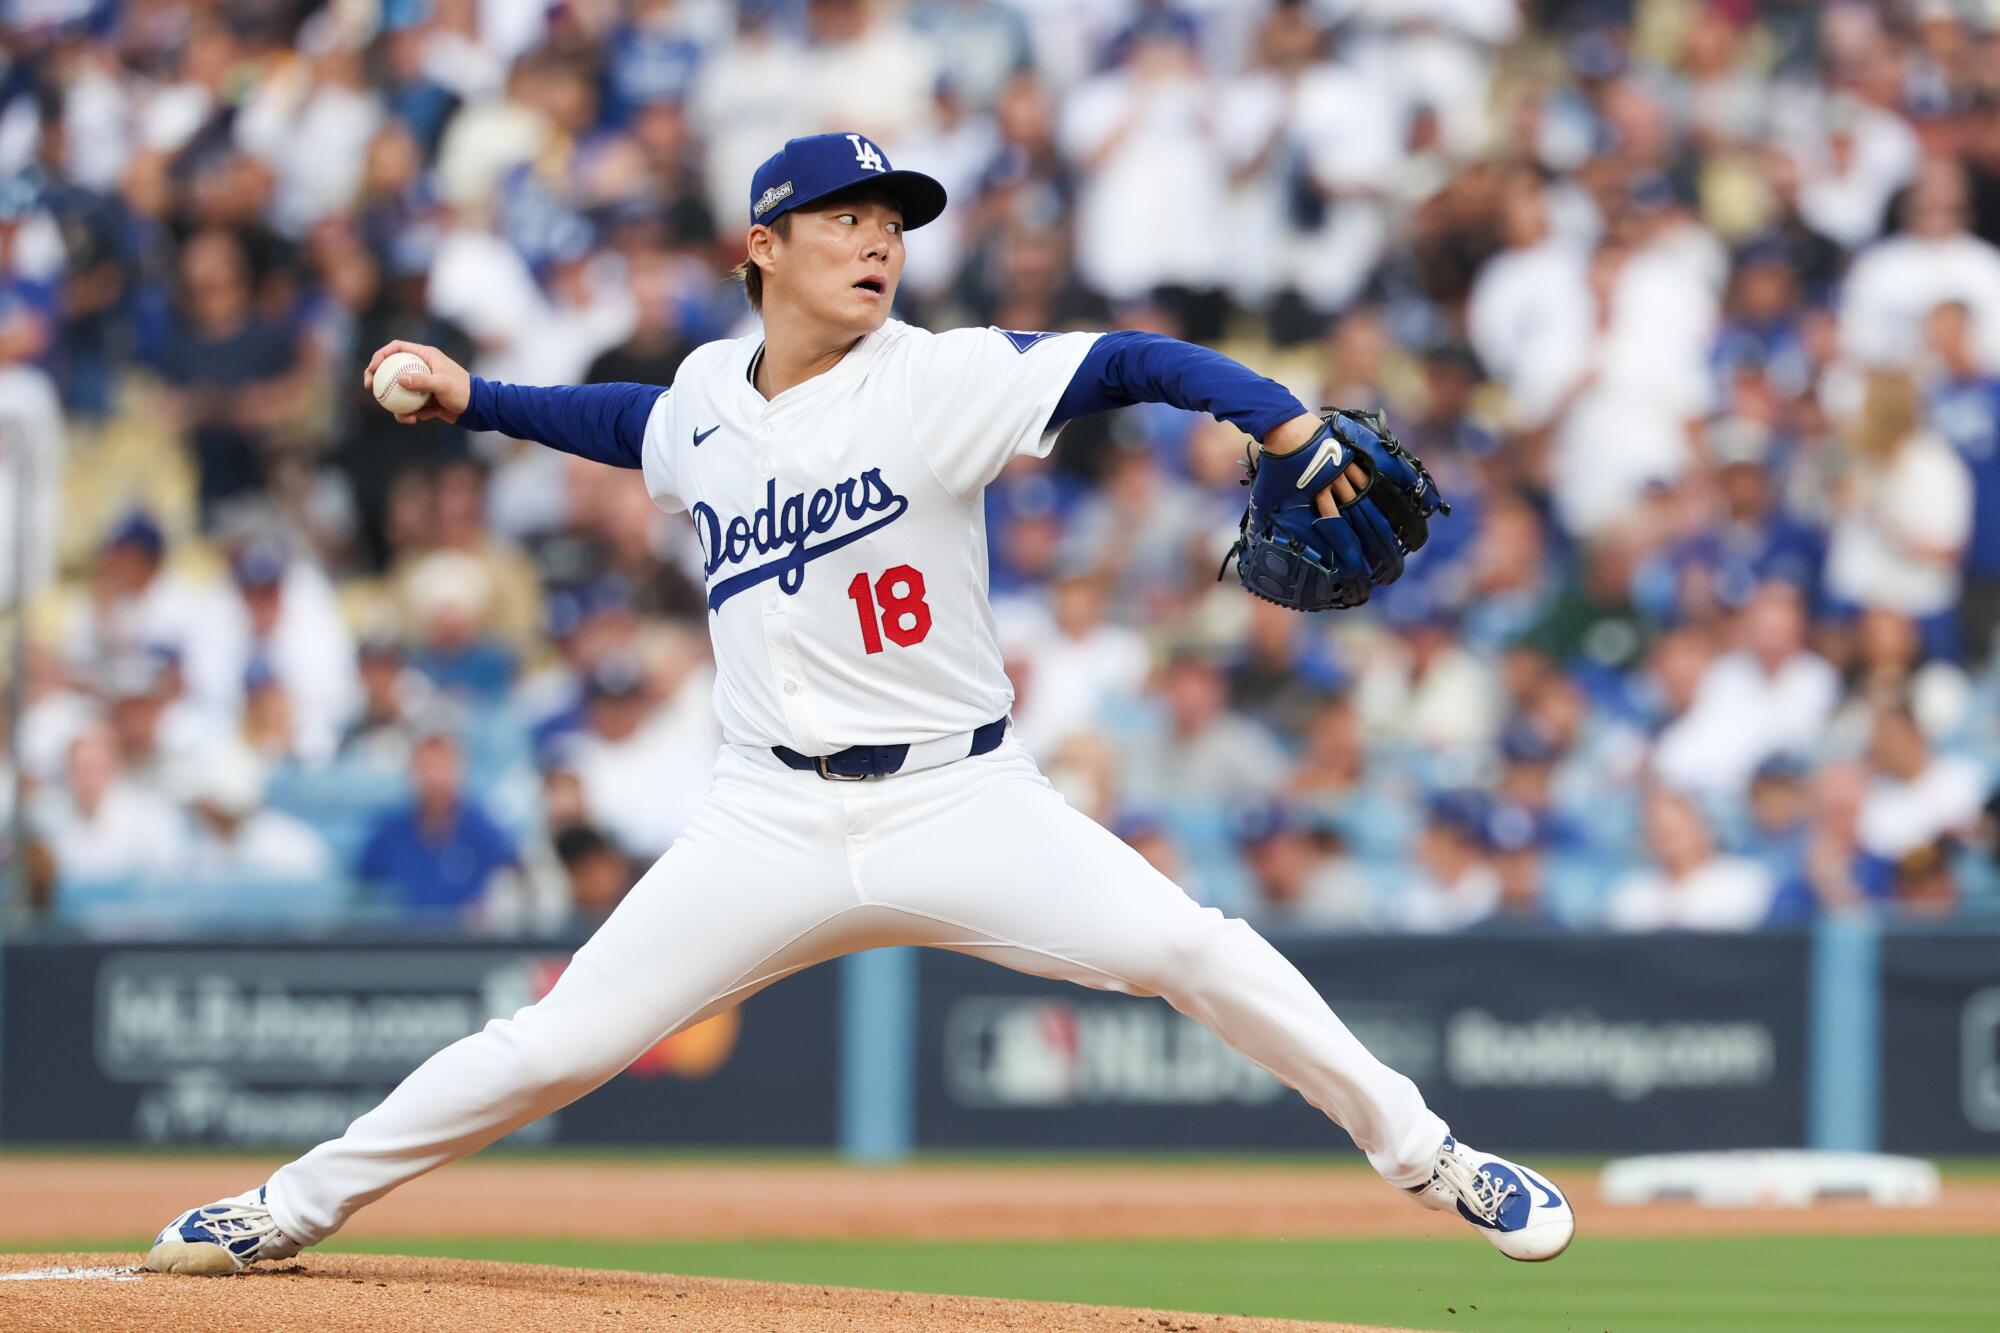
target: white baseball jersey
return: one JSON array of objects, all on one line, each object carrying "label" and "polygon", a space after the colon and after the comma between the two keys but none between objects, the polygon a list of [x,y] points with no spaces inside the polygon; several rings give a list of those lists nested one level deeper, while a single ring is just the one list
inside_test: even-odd
[{"label": "white baseball jersey", "polygon": [[987,598],[988,559],[982,491],[1016,454],[1047,455],[1056,434],[1044,427],[1098,334],[1024,334],[985,328],[934,334],[892,320],[860,341],[833,369],[766,400],[750,379],[761,336],[705,344],[687,358],[649,418],[643,445],[643,471],[651,497],[665,510],[689,512],[703,551],[716,669],[715,709],[729,742],[825,754],[854,745],[911,743],[967,732],[1006,714],[1012,702]]}]

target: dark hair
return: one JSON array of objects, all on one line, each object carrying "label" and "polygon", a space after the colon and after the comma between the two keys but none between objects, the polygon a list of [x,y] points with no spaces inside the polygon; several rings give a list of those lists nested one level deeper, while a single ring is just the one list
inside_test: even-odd
[{"label": "dark hair", "polygon": [[607,853],[617,854],[617,848],[604,834],[587,825],[576,825],[559,830],[553,837],[553,846],[559,862],[567,868],[590,857]]},{"label": "dark hair", "polygon": [[[747,256],[734,267],[733,276],[741,285],[748,303],[753,311],[760,313],[763,296],[763,278],[761,269]],[[773,220],[768,228],[782,239],[788,238],[792,215],[786,213]]]}]

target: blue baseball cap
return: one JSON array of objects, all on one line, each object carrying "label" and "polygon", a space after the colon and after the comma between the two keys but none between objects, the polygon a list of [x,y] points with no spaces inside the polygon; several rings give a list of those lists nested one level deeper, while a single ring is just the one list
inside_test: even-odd
[{"label": "blue baseball cap", "polygon": [[852,133],[831,133],[791,139],[755,171],[750,190],[750,223],[768,224],[789,211],[858,185],[875,185],[891,193],[902,207],[906,232],[938,218],[946,204],[946,193],[941,183],[921,173],[893,169],[879,148],[863,135]]}]

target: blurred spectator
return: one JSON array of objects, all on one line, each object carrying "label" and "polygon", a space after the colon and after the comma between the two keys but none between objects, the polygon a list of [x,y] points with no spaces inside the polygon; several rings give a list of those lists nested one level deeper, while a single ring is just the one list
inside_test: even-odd
[{"label": "blurred spectator", "polygon": [[555,852],[567,880],[570,902],[570,925],[590,930],[605,921],[637,880],[631,864],[618,847],[601,833],[584,825],[559,830],[554,839]]},{"label": "blurred spectator", "polygon": [[178,663],[169,651],[160,651],[117,658],[105,665],[99,681],[99,691],[108,706],[108,721],[118,746],[121,765],[129,777],[158,791],[171,791],[205,756],[229,740],[217,718],[189,704],[181,690]]},{"label": "blurred spectator", "polygon": [[54,382],[38,364],[43,352],[38,345],[46,329],[38,284],[22,280],[14,265],[32,201],[31,185],[23,178],[0,179],[0,440],[0,509],[11,539],[0,543],[0,608],[17,605],[28,595],[39,593],[54,576],[57,538],[60,527],[66,430]]},{"label": "blurred spectator", "polygon": [[276,886],[289,882],[324,879],[335,871],[332,852],[320,835],[294,816],[263,807],[264,782],[256,761],[239,747],[229,746],[213,752],[184,779],[182,794],[192,815],[190,840],[182,873],[197,882],[249,881]]},{"label": "blurred spectator", "polygon": [[1149,665],[1145,644],[1135,631],[1105,623],[1107,592],[1105,580],[1080,571],[1054,581],[1046,608],[1017,598],[997,610],[1008,670],[1017,690],[1014,711],[1017,734],[1033,754],[1053,753],[1071,734],[1097,725],[1111,707],[1137,697],[1143,688]]},{"label": "blurred spectator", "polygon": [[1956,840],[1947,838],[1912,849],[1896,861],[1890,896],[1895,910],[1906,917],[1933,919],[1949,916],[1960,907],[1960,888],[1955,866]]},{"label": "blurred spectator", "polygon": [[1499,907],[1501,885],[1486,857],[1485,833],[1489,801],[1479,792],[1462,790],[1437,793],[1426,802],[1425,819],[1412,854],[1417,877],[1400,889],[1396,901],[1399,924],[1408,930],[1433,932],[1461,930],[1489,918]]},{"label": "blurred spectator", "polygon": [[1875,726],[1877,705],[1884,700],[1905,700],[1926,737],[1945,738],[1962,734],[1972,713],[1974,687],[1961,667],[1948,661],[1926,660],[1919,626],[1908,617],[1891,611],[1869,610],[1855,619],[1847,645],[1847,700],[1826,728],[1824,750],[1846,756],[1866,750]]},{"label": "blurred spectator", "polygon": [[409,668],[402,645],[394,636],[378,633],[361,640],[355,656],[361,691],[359,712],[349,723],[340,741],[338,757],[381,771],[405,772],[418,728],[416,719],[421,716],[431,691],[426,680]]},{"label": "blurred spectator", "polygon": [[1836,763],[1819,770],[1812,784],[1811,818],[1806,835],[1803,880],[1786,885],[1774,905],[1773,915],[1781,919],[1802,919],[1820,912],[1838,915],[1854,912],[1888,891],[1884,864],[1862,852],[1858,822],[1870,779],[1865,767],[1856,763]]},{"label": "blurred spectator", "polygon": [[1483,918],[1485,924],[1543,927],[1563,924],[1548,896],[1548,852],[1553,835],[1545,820],[1527,808],[1511,801],[1499,800],[1488,805],[1483,832],[1485,849],[1499,889],[1490,914]]},{"label": "blurred spectator", "polygon": [[1665,787],[1653,789],[1646,800],[1646,839],[1655,867],[1625,875],[1612,886],[1606,907],[1606,923],[1615,929],[1630,931],[1673,929],[1706,930],[1747,930],[1762,923],[1769,912],[1774,889],[1769,873],[1755,861],[1718,855],[1709,828],[1694,803]]},{"label": "blurred spectator", "polygon": [[158,522],[144,510],[133,510],[117,522],[97,552],[90,574],[87,603],[69,626],[62,645],[65,660],[80,667],[159,649],[169,650],[180,663],[188,694],[199,707],[232,717],[240,704],[242,663],[232,651],[232,610],[223,594],[165,567],[166,537]]},{"label": "blurred spectator", "polygon": [[181,864],[186,840],[182,816],[164,796],[125,777],[115,738],[107,727],[87,727],[70,742],[63,786],[48,793],[35,818],[38,840],[48,848],[60,883],[125,879]]},{"label": "blurred spectator", "polygon": [[1966,758],[1933,754],[1913,714],[1904,703],[1885,703],[1877,708],[1868,755],[1871,777],[1859,814],[1859,840],[1863,852],[1887,862],[1895,862],[1915,850],[1935,843],[1941,838],[1969,833],[1981,815],[1992,789],[1981,764]]},{"label": "blurred spectator", "polygon": [[1370,885],[1345,852],[1345,843],[1331,826],[1322,821],[1309,822],[1301,813],[1280,801],[1248,806],[1237,815],[1235,835],[1251,874],[1253,895],[1241,914],[1264,931],[1361,929],[1376,925],[1378,914]]},{"label": "blurred spectator", "polygon": [[1227,667],[1231,708],[1263,723],[1279,735],[1304,736],[1328,695],[1341,692],[1348,682],[1329,645],[1310,622],[1275,604],[1257,600],[1248,603],[1248,623],[1241,652]]},{"label": "blurred spectator", "polygon": [[1351,692],[1328,690],[1318,694],[1298,733],[1302,747],[1283,785],[1295,799],[1321,811],[1334,811],[1366,795],[1369,764],[1359,709]]},{"label": "blurred spectator", "polygon": [[1777,888],[1766,924],[1789,925],[1809,919],[1814,913],[1814,899],[1808,879],[1808,853],[1812,835],[1813,799],[1808,765],[1794,756],[1778,755],[1762,764],[1753,776],[1748,792],[1747,811],[1749,822],[1742,849],[1771,873]]},{"label": "blurred spectator", "polygon": [[464,790],[464,758],[457,741],[447,733],[433,731],[416,740],[409,765],[415,793],[408,805],[384,815],[370,832],[357,858],[355,872],[386,895],[386,901],[400,912],[417,919],[448,920],[475,912],[499,875],[519,865],[515,843]]},{"label": "blurred spectator", "polygon": [[[1622,566],[1609,560],[1584,562],[1581,588],[1566,598],[1558,564],[1552,560],[1543,516],[1523,496],[1506,492],[1490,496],[1476,515],[1477,533],[1471,538],[1464,569],[1466,602],[1460,633],[1469,646],[1490,651],[1529,635],[1564,658],[1575,655],[1583,634],[1568,623],[1579,615],[1573,603],[1578,597],[1594,602],[1619,602],[1627,595],[1616,577]],[[1443,607],[1427,611],[1433,620],[1443,613]]]},{"label": "blurred spectator", "polygon": [[1965,648],[1974,659],[1985,660],[1994,648],[1994,630],[2000,626],[2000,373],[1981,364],[1973,339],[1972,310],[1962,301],[1952,300],[1933,308],[1925,323],[1928,347],[1933,361],[1927,406],[1929,418],[1937,431],[1957,452],[1970,476],[1971,508],[1969,531],[1963,544],[1963,579],[1960,602]]},{"label": "blurred spectator", "polygon": [[243,498],[262,488],[275,431],[299,414],[304,383],[299,379],[295,331],[272,323],[256,306],[250,263],[239,240],[229,232],[210,229],[188,240],[180,258],[177,315],[159,366],[166,381],[170,411],[185,431],[196,462],[204,516],[213,519],[222,503]]},{"label": "blurred spectator", "polygon": [[1981,368],[2000,371],[2000,250],[1966,230],[1969,218],[1966,179],[1962,166],[1948,158],[1932,158],[1922,166],[1899,208],[1902,232],[1867,249],[1856,258],[1844,284],[1840,320],[1842,343],[1848,352],[1869,367],[1909,367],[1924,344],[1923,321],[1939,304],[1957,300],[1971,312]]},{"label": "blurred spectator", "polygon": [[321,762],[332,757],[342,731],[359,702],[353,639],[339,610],[334,589],[323,573],[308,562],[291,558],[281,543],[269,538],[254,538],[241,544],[231,555],[231,571],[239,602],[243,669],[261,668],[283,688],[291,703],[295,748],[302,758]]},{"label": "blurred spectator", "polygon": [[489,628],[494,591],[489,570],[476,556],[460,551],[436,551],[412,563],[403,584],[406,603],[417,638],[411,662],[441,691],[492,701],[503,695],[512,682],[517,659],[507,645]]},{"label": "blurred spectator", "polygon": [[484,591],[478,616],[479,628],[500,641],[518,659],[534,647],[542,616],[540,581],[533,563],[517,545],[496,539],[487,526],[488,487],[486,470],[474,460],[460,459],[443,463],[432,477],[429,489],[430,519],[426,552],[404,556],[391,571],[410,627],[421,624],[433,608],[422,599],[437,592],[433,587],[418,588],[419,577],[437,579],[437,553],[448,552],[465,558],[453,564],[468,568],[477,566]]},{"label": "blurred spectator", "polygon": [[1559,390],[1551,452],[1551,490],[1557,516],[1569,532],[1594,537],[1629,519],[1652,488],[1677,482],[1691,461],[1691,427],[1712,407],[1713,391],[1707,352],[1719,316],[1715,296],[1679,256],[1661,247],[1637,248],[1607,237],[1591,258],[1585,292],[1593,307],[1589,351],[1575,363],[1575,377]]},{"label": "blurred spectator", "polygon": [[385,109],[366,79],[359,37],[327,9],[309,18],[298,34],[302,58],[286,64],[255,86],[240,110],[234,128],[239,145],[266,161],[275,175],[274,222],[293,236],[351,205],[361,182],[365,152]]},{"label": "blurred spectator", "polygon": [[1529,171],[1511,173],[1500,190],[1497,224],[1503,247],[1481,268],[1473,285],[1465,316],[1468,335],[1482,365],[1506,391],[1518,424],[1538,427],[1548,422],[1584,367],[1597,322],[1585,254],[1570,240],[1558,238],[1550,225],[1546,195],[1541,181]]},{"label": "blurred spectator", "polygon": [[809,59],[805,73],[810,108],[803,121],[812,125],[850,127],[879,142],[899,142],[925,122],[939,74],[935,48],[908,25],[900,6],[895,9],[870,5],[867,0],[805,0],[805,17]]},{"label": "blurred spectator", "polygon": [[1130,811],[1113,820],[1109,825],[1113,832],[1142,856],[1147,862],[1199,902],[1209,903],[1203,885],[1185,863],[1172,836],[1162,823],[1145,812]]},{"label": "blurred spectator", "polygon": [[910,6],[912,26],[930,41],[944,72],[944,80],[961,95],[970,108],[983,110],[993,107],[1010,77],[1032,66],[1029,31],[1020,11],[1001,0],[918,0]]},{"label": "blurred spectator", "polygon": [[1372,740],[1417,747],[1437,753],[1467,752],[1489,744],[1499,725],[1502,698],[1493,668],[1460,639],[1445,609],[1429,594],[1418,587],[1401,596],[1383,598],[1384,618],[1397,633],[1378,644],[1357,684],[1356,699]]},{"label": "blurred spectator", "polygon": [[[1058,574],[1069,573],[1073,562],[1085,563],[1106,578],[1115,616],[1131,624],[1172,613],[1184,599],[1192,568],[1211,572],[1219,539],[1198,496],[1162,459],[1163,440],[1150,433],[1112,436],[1111,447],[1097,452],[1103,469],[1095,492],[1068,513],[1068,531],[1059,550]],[[1171,411],[1176,427],[1187,415]],[[1130,422],[1112,428],[1132,429]]]},{"label": "blurred spectator", "polygon": [[1917,174],[1921,147],[1907,122],[1891,107],[1876,106],[1852,95],[1838,94],[1826,99],[1821,120],[1795,149],[1799,176],[1798,205],[1802,217],[1817,231],[1844,247],[1859,247],[1879,234],[1889,200]]},{"label": "blurred spectator", "polygon": [[[1084,183],[1077,203],[1077,270],[1085,284],[1115,303],[1136,303],[1163,297],[1188,337],[1212,338],[1220,332],[1219,289],[1224,279],[1223,250],[1213,242],[1221,231],[1227,173],[1190,20],[1180,11],[1162,7],[1144,13],[1122,41],[1122,61],[1078,89],[1064,109],[1061,140]],[[1147,226],[1133,227],[1129,204],[1136,198],[1149,199]]]},{"label": "blurred spectator", "polygon": [[1970,534],[1973,511],[1972,483],[1964,461],[1934,433],[1923,429],[1920,399],[1908,374],[1880,371],[1869,374],[1865,395],[1851,435],[1855,467],[1846,482],[1827,557],[1827,592],[1848,604],[1889,609],[1913,617],[1925,626],[1932,651],[1956,657],[1958,638],[1957,605],[1963,583],[1959,564]]},{"label": "blurred spectator", "polygon": [[1127,787],[1135,799],[1149,806],[1212,810],[1272,791],[1288,768],[1281,748],[1257,725],[1227,709],[1227,680],[1211,653],[1185,646],[1175,649],[1157,673],[1152,687],[1163,709],[1162,726],[1139,737],[1125,750],[1123,769]]},{"label": "blurred spectator", "polygon": [[1805,647],[1806,619],[1803,599],[1795,585],[1774,579],[1759,586],[1737,617],[1739,647],[1716,658],[1701,674],[1688,711],[1660,733],[1655,758],[1658,774],[1669,785],[1683,791],[1732,798],[1742,793],[1759,763],[1781,751],[1809,752],[1838,700],[1839,682],[1832,666]]},{"label": "blurred spectator", "polygon": [[1518,718],[1503,730],[1497,746],[1500,768],[1492,788],[1497,799],[1530,813],[1548,846],[1565,849],[1578,845],[1582,836],[1556,808],[1556,773],[1565,756],[1565,744],[1531,716]]},{"label": "blurred spectator", "polygon": [[1319,320],[1348,305],[1363,291],[1389,239],[1391,188],[1411,133],[1404,100],[1373,72],[1383,67],[1363,59],[1322,60],[1300,74],[1285,107],[1278,154],[1279,189],[1287,225],[1278,249],[1281,290],[1295,293]]},{"label": "blurred spectator", "polygon": [[615,655],[598,663],[589,674],[587,726],[564,742],[566,764],[578,775],[591,821],[632,858],[648,862],[662,854],[679,834],[707,789],[719,740],[708,691],[709,672],[685,664],[669,690],[661,695],[639,661]]},{"label": "blurred spectator", "polygon": [[531,738],[538,750],[586,725],[588,709],[587,678],[597,663],[614,654],[631,651],[638,624],[631,589],[621,577],[609,576],[590,583],[552,589],[544,603],[543,633],[556,649],[556,659],[521,681],[514,692],[513,702],[529,723]]},{"label": "blurred spectator", "polygon": [[240,738],[261,761],[276,766],[286,766],[314,761],[323,756],[309,756],[302,751],[297,709],[285,684],[266,663],[254,660],[244,674],[241,733]]},{"label": "blurred spectator", "polygon": [[1796,585],[1810,598],[1819,586],[1825,544],[1818,535],[1785,514],[1771,485],[1773,432],[1763,423],[1744,416],[1718,419],[1704,433],[1705,452],[1714,472],[1719,512],[1698,531],[1677,541],[1664,554],[1664,575],[1671,580],[1674,606],[1684,614],[1703,615],[1742,601],[1756,582],[1781,578]]}]

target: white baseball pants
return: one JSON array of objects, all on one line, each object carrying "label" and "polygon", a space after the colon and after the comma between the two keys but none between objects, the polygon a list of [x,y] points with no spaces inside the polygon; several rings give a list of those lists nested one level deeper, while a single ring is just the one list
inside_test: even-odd
[{"label": "white baseball pants", "polygon": [[546,998],[441,1050],[342,1135],[278,1170],[266,1197],[281,1230],[304,1245],[325,1240],[356,1210],[406,1181],[470,1153],[597,1088],[667,1034],[730,1007],[783,976],[847,953],[884,945],[927,945],[981,956],[1019,971],[1135,995],[1159,995],[1296,1090],[1348,1131],[1386,1181],[1405,1188],[1426,1182],[1447,1129],[1410,1080],[1380,1063],[1356,1040],[1299,972],[1245,923],[1198,905],[1115,836],[1065,803],[1011,736],[993,753],[890,778],[842,784],[786,768],[765,750],[724,746],[711,790],[686,831],[577,954]]}]

